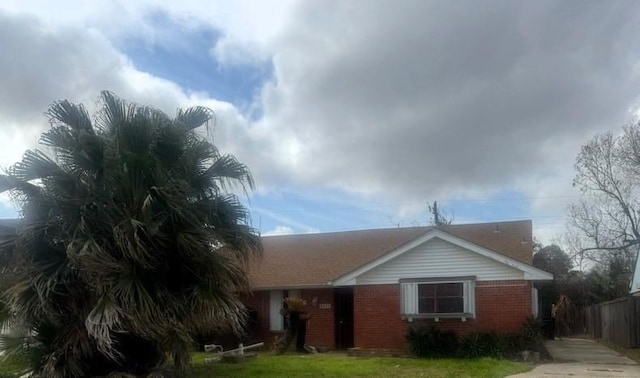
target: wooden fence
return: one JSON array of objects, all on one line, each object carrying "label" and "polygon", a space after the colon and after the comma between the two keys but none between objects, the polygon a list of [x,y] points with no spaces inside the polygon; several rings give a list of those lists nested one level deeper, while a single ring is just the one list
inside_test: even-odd
[{"label": "wooden fence", "polygon": [[[569,307],[567,317],[567,329],[566,331],[568,335],[584,335],[589,333],[588,328],[588,315],[587,315],[589,307],[582,305],[570,304]],[[558,335],[561,336],[568,336],[566,335]],[[558,329],[557,332],[561,332]]]},{"label": "wooden fence", "polygon": [[621,346],[629,348],[636,348],[640,347],[640,297],[630,296],[586,307],[584,314],[584,328],[589,335],[594,338],[601,338]]}]

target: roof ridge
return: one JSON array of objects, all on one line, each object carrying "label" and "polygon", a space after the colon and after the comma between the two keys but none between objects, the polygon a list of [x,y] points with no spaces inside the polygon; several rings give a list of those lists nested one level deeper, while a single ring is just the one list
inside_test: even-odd
[{"label": "roof ridge", "polygon": [[521,223],[526,223],[524,222],[532,223],[532,219],[522,219],[520,220],[492,221],[486,222],[465,223],[442,225],[438,226],[432,225],[401,227],[385,227],[375,228],[355,229],[349,230],[327,231],[304,233],[298,233],[274,235],[263,235],[260,237],[267,238],[282,237],[301,236],[324,235],[322,236],[337,234],[344,234],[362,232],[384,231],[401,230],[416,230],[420,229],[429,230],[435,228],[441,228],[473,226],[486,226],[498,224]]},{"label": "roof ridge", "polygon": [[426,230],[436,227],[434,226],[412,226],[408,227],[398,227],[380,228],[358,229],[348,230],[319,232],[303,233],[284,234],[276,235],[263,235],[260,237],[266,238],[294,236],[304,236],[323,235],[323,236],[335,234],[343,234],[363,232],[383,231],[400,230],[417,230],[422,229]]}]

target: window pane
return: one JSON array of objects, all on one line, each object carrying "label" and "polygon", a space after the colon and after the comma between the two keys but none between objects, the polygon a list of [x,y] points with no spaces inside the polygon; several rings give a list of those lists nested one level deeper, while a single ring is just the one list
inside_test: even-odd
[{"label": "window pane", "polygon": [[419,297],[434,297],[436,285],[432,284],[419,284],[418,287],[419,293]]},{"label": "window pane", "polygon": [[437,298],[437,313],[460,313],[464,312],[463,298],[459,297],[454,297],[450,298]]},{"label": "window pane", "polygon": [[437,297],[463,297],[463,283],[445,283],[443,284],[437,284]]},{"label": "window pane", "polygon": [[423,314],[430,313],[435,313],[435,302],[433,298],[420,298],[418,303],[419,309],[418,307],[418,312]]}]

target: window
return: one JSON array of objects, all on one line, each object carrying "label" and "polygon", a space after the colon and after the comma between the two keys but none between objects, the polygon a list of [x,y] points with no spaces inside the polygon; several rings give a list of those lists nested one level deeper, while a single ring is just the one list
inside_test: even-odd
[{"label": "window", "polygon": [[473,317],[475,313],[475,282],[473,277],[461,277],[463,278],[431,279],[419,279],[401,280],[402,300],[402,315],[409,317]]},{"label": "window", "polygon": [[464,302],[463,283],[458,282],[456,283],[419,284],[418,285],[418,313],[464,313]]}]

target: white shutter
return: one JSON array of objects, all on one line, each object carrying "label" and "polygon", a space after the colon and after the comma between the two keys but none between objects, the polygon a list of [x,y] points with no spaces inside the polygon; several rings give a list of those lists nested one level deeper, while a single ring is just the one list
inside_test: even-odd
[{"label": "white shutter", "polygon": [[418,314],[418,283],[401,283],[402,307],[402,315],[414,315]]},{"label": "white shutter", "polygon": [[282,308],[283,292],[280,290],[271,290],[270,293],[270,309],[269,313],[270,325],[270,331],[283,331],[283,318],[280,312],[281,306]]},{"label": "white shutter", "polygon": [[534,318],[537,318],[539,313],[539,308],[538,289],[536,288],[532,288],[532,314]]},{"label": "white shutter", "polygon": [[475,281],[465,281],[463,286],[464,290],[464,312],[470,314],[475,318]]}]

